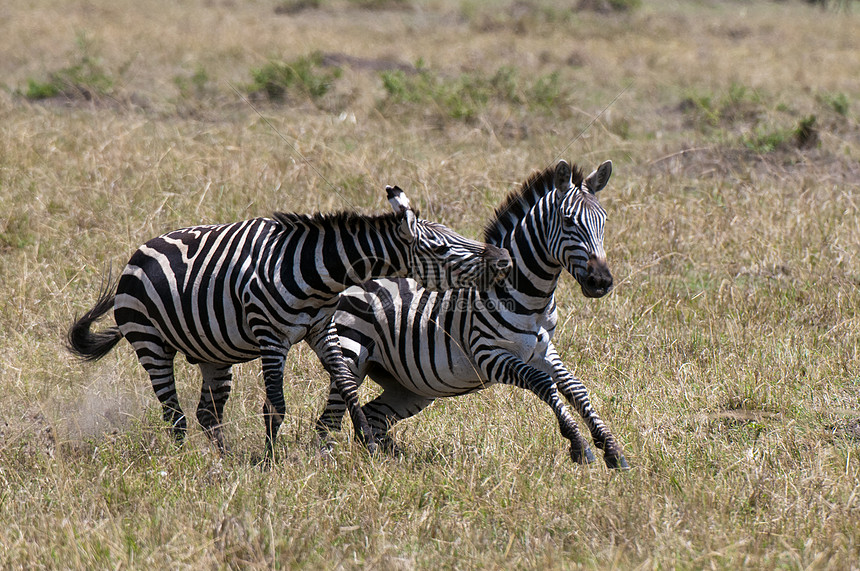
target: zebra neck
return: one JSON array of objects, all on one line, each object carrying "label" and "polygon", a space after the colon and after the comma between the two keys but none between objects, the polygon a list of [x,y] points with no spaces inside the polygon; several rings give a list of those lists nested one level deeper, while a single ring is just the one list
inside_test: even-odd
[{"label": "zebra neck", "polygon": [[373,218],[353,218],[335,226],[333,238],[324,240],[322,251],[322,262],[329,280],[334,284],[340,284],[345,288],[363,283],[372,279],[390,277],[405,277],[409,269],[408,247],[397,234],[396,219],[392,216]]},{"label": "zebra neck", "polygon": [[552,299],[563,267],[548,254],[545,240],[546,232],[539,217],[534,216],[520,222],[505,239],[504,245],[511,255],[513,267],[507,281],[509,295],[525,308],[535,311],[542,311]]}]

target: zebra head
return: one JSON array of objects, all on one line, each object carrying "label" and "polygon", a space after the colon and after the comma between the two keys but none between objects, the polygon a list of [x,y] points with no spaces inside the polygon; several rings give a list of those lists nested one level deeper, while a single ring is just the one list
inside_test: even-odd
[{"label": "zebra head", "polygon": [[418,218],[410,206],[408,198],[399,187],[386,186],[388,198],[395,212],[402,217],[399,228],[399,235],[408,244],[410,261],[406,276],[420,283],[422,287],[435,291],[463,288],[477,288],[483,290],[505,279],[512,266],[510,255],[504,248],[465,238],[444,225]]},{"label": "zebra head", "polygon": [[555,238],[551,247],[557,260],[578,282],[584,295],[591,298],[602,297],[612,289],[613,280],[607,262],[603,246],[606,212],[599,203],[596,194],[607,185],[612,169],[611,161],[606,161],[584,179],[580,175],[575,178],[582,182],[575,186],[570,165],[563,160],[556,165],[554,179],[557,209],[552,234]]}]

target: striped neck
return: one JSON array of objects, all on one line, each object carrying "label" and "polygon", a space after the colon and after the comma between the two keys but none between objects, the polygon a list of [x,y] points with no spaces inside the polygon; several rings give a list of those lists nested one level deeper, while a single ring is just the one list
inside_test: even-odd
[{"label": "striped neck", "polygon": [[504,295],[515,299],[519,305],[533,311],[543,310],[551,301],[557,286],[563,267],[550,255],[547,243],[551,233],[552,214],[549,209],[552,203],[551,196],[544,196],[504,237],[504,247],[508,249],[511,256],[513,267],[506,281],[495,289],[499,292],[504,291]]},{"label": "striped neck", "polygon": [[283,242],[283,256],[294,263],[282,265],[281,271],[290,271],[290,266],[300,267],[303,279],[314,289],[327,294],[336,294],[353,285],[357,285],[378,277],[407,277],[411,261],[411,247],[400,238],[397,232],[399,217],[395,214],[364,216],[353,213],[306,215],[276,213],[275,218],[285,228],[280,238]]},{"label": "striped neck", "polygon": [[[555,170],[551,167],[541,172],[534,173],[524,182],[519,190],[511,193],[496,210],[495,215],[485,228],[484,239],[488,243],[507,248],[511,254],[513,267],[506,281],[495,288],[497,295],[514,298],[519,304],[530,311],[540,311],[551,302],[563,267],[549,254],[548,241],[553,233],[552,224],[557,197],[554,178]],[[571,183],[575,186],[581,186],[583,179],[582,169],[573,165]]]}]

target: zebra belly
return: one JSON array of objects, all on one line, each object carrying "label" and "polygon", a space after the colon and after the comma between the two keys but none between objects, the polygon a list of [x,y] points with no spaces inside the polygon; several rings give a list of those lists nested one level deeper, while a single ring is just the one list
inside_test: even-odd
[{"label": "zebra belly", "polygon": [[488,383],[483,382],[471,360],[464,355],[460,358],[453,356],[453,360],[444,366],[432,366],[415,363],[389,363],[375,362],[374,364],[383,368],[405,388],[416,394],[431,398],[437,398],[454,396],[471,393],[486,387]]},{"label": "zebra belly", "polygon": [[465,350],[469,345],[461,336],[461,332],[468,331],[469,312],[462,310],[468,307],[468,300],[461,297],[465,294],[456,290],[445,292],[429,292],[420,288],[410,280],[393,280],[383,279],[369,282],[358,288],[352,288],[343,293],[334,320],[337,326],[345,356],[359,373],[371,371],[378,366],[410,392],[430,398],[453,396],[476,391],[486,386],[473,360]]},{"label": "zebra belly", "polygon": [[383,368],[405,388],[419,395],[432,398],[447,397],[470,393],[488,386],[483,380],[472,358],[461,349],[467,345],[461,340],[456,338],[456,332],[448,331],[436,326],[429,332],[425,320],[417,320],[412,323],[420,326],[414,329],[410,327],[406,336],[396,335],[384,342],[389,344],[389,350],[383,351],[378,350],[382,341],[377,338],[372,345],[377,349],[370,359],[374,364]]}]

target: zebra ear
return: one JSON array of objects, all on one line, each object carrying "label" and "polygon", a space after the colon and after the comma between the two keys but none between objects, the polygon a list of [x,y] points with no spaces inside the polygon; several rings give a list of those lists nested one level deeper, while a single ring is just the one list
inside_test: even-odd
[{"label": "zebra ear", "polygon": [[386,186],[387,197],[395,213],[401,215],[411,209],[408,197],[404,193],[400,187],[396,186]]},{"label": "zebra ear", "polygon": [[569,190],[572,185],[571,181],[572,173],[570,165],[565,160],[560,160],[556,166],[554,176],[554,185],[556,190],[560,190],[565,192]]},{"label": "zebra ear", "polygon": [[411,208],[404,211],[402,220],[401,220],[398,232],[405,241],[410,243],[415,240],[417,233],[417,218]]},{"label": "zebra ear", "polygon": [[417,219],[410,205],[409,199],[399,186],[386,186],[386,191],[388,199],[395,213],[402,217],[399,229],[399,233],[402,238],[408,242],[412,242],[415,238],[417,231]]},{"label": "zebra ear", "polygon": [[597,169],[587,176],[583,182],[586,190],[593,194],[595,194],[605,187],[611,175],[612,169],[612,162],[608,159],[597,168]]}]

